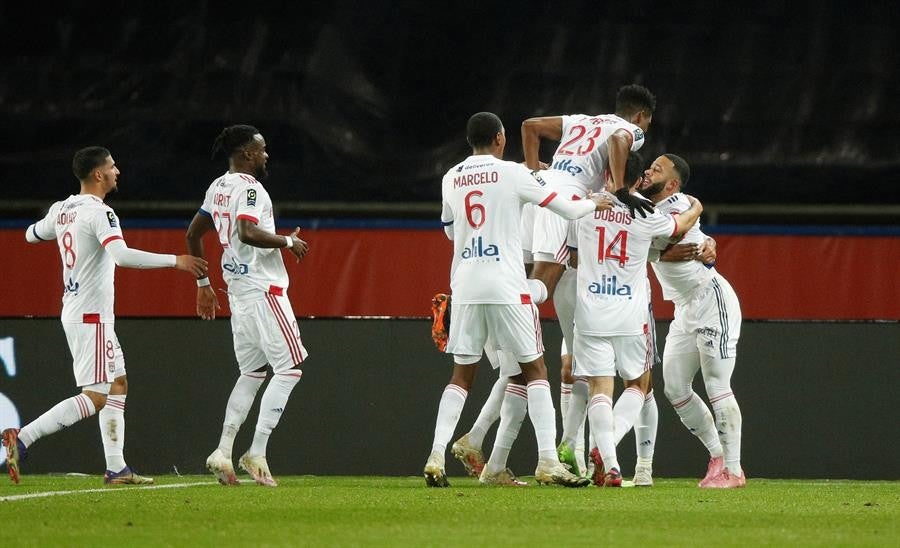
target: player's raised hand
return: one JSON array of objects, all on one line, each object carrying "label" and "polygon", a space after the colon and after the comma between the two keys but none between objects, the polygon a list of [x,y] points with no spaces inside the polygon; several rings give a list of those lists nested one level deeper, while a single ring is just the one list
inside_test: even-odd
[{"label": "player's raised hand", "polygon": [[611,209],[613,206],[613,202],[611,196],[607,193],[596,193],[590,192],[588,195],[588,199],[592,200],[595,205],[595,211],[603,211]]},{"label": "player's raised hand", "polygon": [[298,263],[308,252],[309,248],[308,243],[299,238],[300,227],[296,227],[294,231],[290,234],[293,244],[290,248],[291,253],[295,255]]},{"label": "player's raised hand", "polygon": [[176,258],[175,268],[183,271],[190,272],[196,276],[194,277],[201,277],[207,275],[208,263],[205,259],[191,255],[178,255]]},{"label": "player's raised hand", "polygon": [[204,320],[213,320],[216,316],[216,312],[220,307],[215,292],[210,285],[199,287],[197,294],[197,315]]},{"label": "player's raised hand", "polygon": [[646,217],[648,213],[654,212],[654,207],[652,202],[635,195],[629,193],[627,189],[623,187],[616,191],[615,194],[616,198],[628,207],[633,218],[636,218],[638,213],[642,217]]}]

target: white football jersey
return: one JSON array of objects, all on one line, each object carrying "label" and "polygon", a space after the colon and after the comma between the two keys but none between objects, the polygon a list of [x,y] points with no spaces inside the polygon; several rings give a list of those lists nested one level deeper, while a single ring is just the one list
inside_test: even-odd
[{"label": "white football jersey", "polygon": [[652,237],[671,237],[678,226],[672,215],[655,212],[643,217],[633,217],[627,207],[615,198],[613,208],[581,219],[577,224],[578,267],[575,330],[581,333],[602,336],[642,335],[646,327],[649,293],[646,265]]},{"label": "white football jersey", "polygon": [[585,191],[590,190],[597,192],[603,189],[609,164],[608,138],[619,129],[627,130],[633,137],[631,151],[638,151],[644,144],[644,132],[637,126],[613,114],[591,116],[579,114],[562,116],[562,135],[559,146],[554,154],[550,169],[566,174]]},{"label": "white football jersey", "polygon": [[555,210],[568,209],[577,217],[590,213],[595,207],[592,201],[565,202],[540,179],[535,177],[523,165],[498,159],[490,155],[473,155],[449,170],[442,180],[442,223],[453,226],[454,254],[451,267],[451,292],[455,304],[518,304],[531,302],[522,259],[521,226],[521,211],[524,203],[532,203]]},{"label": "white football jersey", "polygon": [[[654,239],[650,256],[650,260],[662,288],[664,298],[678,304],[686,303],[691,299],[694,291],[706,285],[716,273],[715,269],[706,267],[702,262],[696,260],[672,262],[658,262],[659,251],[665,249],[672,242],[668,237]],[[680,214],[692,207],[685,194],[677,193],[656,204],[657,210],[664,214]],[[699,219],[678,243],[687,243],[702,244],[708,237],[701,231]]]},{"label": "white football jersey", "polygon": [[223,273],[230,294],[240,296],[257,290],[268,291],[273,287],[286,291],[289,280],[282,256],[282,248],[259,248],[241,242],[238,236],[237,222],[240,218],[250,220],[266,232],[276,233],[271,199],[262,185],[251,175],[240,173],[226,173],[214,181],[207,190],[201,212],[211,216],[223,251],[221,262]]},{"label": "white football jersey", "polygon": [[114,319],[114,286],[115,260],[103,249],[108,243],[123,238],[118,219],[113,210],[98,197],[87,194],[78,194],[53,204],[45,217],[33,225],[33,235],[41,240],[57,240],[63,267],[62,276],[64,289],[61,319],[62,323],[112,323]]}]

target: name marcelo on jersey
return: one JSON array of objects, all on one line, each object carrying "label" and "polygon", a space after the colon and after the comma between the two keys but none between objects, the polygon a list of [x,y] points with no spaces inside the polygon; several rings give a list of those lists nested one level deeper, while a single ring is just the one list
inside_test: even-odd
[{"label": "name marcelo on jersey", "polygon": [[453,187],[457,188],[476,185],[496,183],[499,182],[499,174],[495,170],[490,172],[482,172],[469,174],[465,174],[454,177],[453,182]]}]

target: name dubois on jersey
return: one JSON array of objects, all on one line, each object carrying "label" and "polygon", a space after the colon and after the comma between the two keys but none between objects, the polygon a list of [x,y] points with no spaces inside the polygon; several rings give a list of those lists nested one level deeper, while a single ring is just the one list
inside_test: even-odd
[{"label": "name dubois on jersey", "polygon": [[632,223],[633,219],[632,215],[628,211],[617,208],[596,212],[594,212],[594,219],[618,224],[629,225]]},{"label": "name dubois on jersey", "polygon": [[619,285],[616,274],[608,277],[604,274],[599,282],[592,282],[588,287],[588,291],[595,295],[600,295],[616,297],[627,297],[629,300],[632,299],[632,289],[630,285],[626,284]]},{"label": "name dubois on jersey", "polygon": [[500,255],[498,246],[494,244],[485,244],[482,236],[478,236],[472,238],[470,243],[461,251],[461,258],[465,260],[472,259],[491,260],[500,261]]},{"label": "name dubois on jersey", "polygon": [[454,177],[453,182],[453,188],[495,183],[499,182],[499,173],[495,171],[464,174]]}]

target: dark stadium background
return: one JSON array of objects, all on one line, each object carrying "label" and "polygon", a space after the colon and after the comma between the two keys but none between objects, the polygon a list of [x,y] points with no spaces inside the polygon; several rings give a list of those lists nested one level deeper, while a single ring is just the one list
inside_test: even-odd
[{"label": "dark stadium background", "polygon": [[[648,161],[664,151],[683,155],[694,170],[688,189],[705,203],[704,228],[726,243],[720,269],[735,285],[747,310],[761,310],[745,328],[733,386],[745,412],[745,466],[750,476],[900,478],[892,394],[900,355],[900,130],[899,11],[894,2],[653,2],[526,1],[511,2],[82,2],[26,3],[3,0],[0,4],[0,224],[6,293],[0,300],[0,338],[15,337],[18,373],[9,377],[0,366],[0,391],[17,404],[25,422],[73,392],[68,357],[59,323],[22,317],[58,315],[57,269],[52,246],[25,246],[20,232],[54,201],[78,189],[69,167],[74,150],[94,143],[109,147],[121,170],[120,191],[107,199],[119,214],[131,242],[177,242],[225,159],[209,159],[211,142],[225,124],[252,123],[266,136],[270,157],[267,185],[280,218],[303,225],[320,260],[351,263],[343,247],[327,248],[337,231],[365,246],[381,229],[438,230],[440,175],[468,153],[463,134],[466,118],[478,110],[495,111],[505,122],[509,139],[506,159],[521,160],[519,124],[532,115],[611,112],[619,86],[637,82],[654,91],[659,103],[642,154]],[[426,321],[302,320],[312,359],[270,447],[274,473],[418,474],[427,454],[440,392],[449,375],[449,363],[429,347]],[[118,325],[132,381],[126,454],[144,472],[199,472],[217,434],[234,369],[226,320],[210,324],[154,317],[186,314],[164,308],[175,300],[190,314],[192,290],[174,273],[120,272],[117,305],[128,311]],[[101,470],[102,460],[95,422],[88,422],[40,442],[25,472]],[[657,473],[688,476],[702,471],[702,447],[682,428],[663,395],[659,375],[657,397],[661,412]],[[312,285],[317,272],[303,269],[290,286],[298,315],[310,300],[352,302],[353,284]],[[416,261],[390,255],[358,269],[362,282],[387,269],[415,274]],[[485,396],[492,376],[483,370],[459,426],[467,429]],[[512,463],[523,475],[534,462],[530,426],[525,426]],[[368,288],[367,299],[388,302],[409,286]],[[789,301],[787,296],[805,289],[827,306]],[[842,313],[784,316],[782,311],[836,308]],[[556,358],[549,353],[550,382],[557,383]],[[444,278],[427,281],[427,292],[444,288]],[[547,323],[549,349],[559,338]],[[202,410],[187,405],[200,393]],[[408,252],[425,242],[411,237]],[[754,275],[741,281],[742,265]],[[141,305],[164,312],[140,313]],[[340,306],[336,316],[356,313]]]}]

